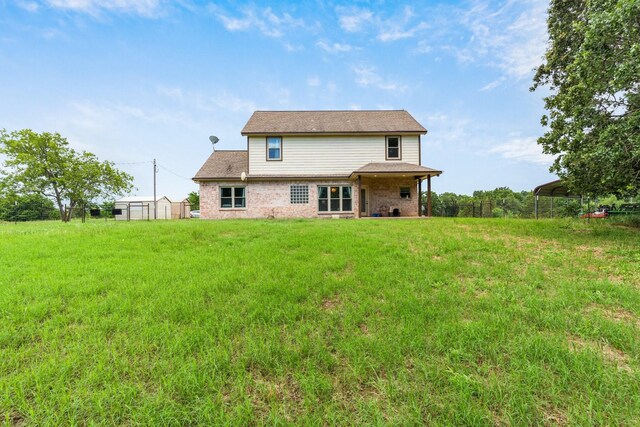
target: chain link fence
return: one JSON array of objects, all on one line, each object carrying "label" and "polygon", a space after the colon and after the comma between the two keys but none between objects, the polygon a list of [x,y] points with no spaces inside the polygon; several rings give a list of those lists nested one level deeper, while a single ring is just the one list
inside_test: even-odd
[{"label": "chain link fence", "polygon": [[[580,200],[539,196],[537,204],[537,216],[536,212],[536,202],[533,196],[522,201],[498,199],[489,199],[465,202],[461,202],[454,200],[441,200],[434,198],[432,202],[432,216],[441,217],[496,218],[501,218],[505,217],[514,218],[542,218],[576,217],[589,209],[588,204],[581,204]],[[422,211],[426,213],[426,200]]]}]

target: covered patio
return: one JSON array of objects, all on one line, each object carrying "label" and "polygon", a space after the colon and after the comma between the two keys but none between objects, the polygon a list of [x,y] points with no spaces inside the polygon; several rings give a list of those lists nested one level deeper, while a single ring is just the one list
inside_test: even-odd
[{"label": "covered patio", "polygon": [[[357,200],[356,217],[394,216],[399,217],[419,217],[426,213],[426,216],[431,216],[431,178],[440,175],[442,171],[415,164],[400,162],[387,162],[383,163],[369,163],[354,171],[350,177],[356,181]],[[422,210],[422,183],[426,178],[427,184],[427,191],[426,210]]]}]

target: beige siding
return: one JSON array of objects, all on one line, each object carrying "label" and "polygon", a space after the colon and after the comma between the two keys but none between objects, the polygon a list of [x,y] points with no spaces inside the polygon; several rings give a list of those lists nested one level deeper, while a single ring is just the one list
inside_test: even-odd
[{"label": "beige siding", "polygon": [[[249,137],[249,175],[333,175],[340,174],[347,175],[364,165],[371,162],[385,162],[385,136],[370,135],[372,136],[329,136],[325,137],[283,136],[282,161],[266,161],[266,142],[265,137]],[[410,163],[419,164],[419,137],[413,136],[402,136],[402,157],[400,161]]]}]

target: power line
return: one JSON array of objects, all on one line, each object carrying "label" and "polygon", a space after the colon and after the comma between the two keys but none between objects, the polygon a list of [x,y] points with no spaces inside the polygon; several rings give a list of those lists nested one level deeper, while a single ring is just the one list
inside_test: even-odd
[{"label": "power line", "polygon": [[183,179],[190,181],[193,179],[185,177],[176,173],[165,167],[163,165],[157,164],[159,167],[176,176]]},{"label": "power line", "polygon": [[[174,175],[177,177],[190,181],[192,181],[192,179],[181,175],[156,162],[157,166]],[[155,162],[153,161],[141,161],[139,162],[118,162],[113,164],[116,165],[129,165],[148,164],[152,164]]]},{"label": "power line", "polygon": [[113,164],[116,165],[130,165],[143,164],[147,164],[154,163],[151,161],[141,161],[139,162],[118,162]]}]

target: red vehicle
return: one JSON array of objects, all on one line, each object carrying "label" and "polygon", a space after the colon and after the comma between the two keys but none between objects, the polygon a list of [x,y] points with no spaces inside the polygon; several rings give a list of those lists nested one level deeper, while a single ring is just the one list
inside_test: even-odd
[{"label": "red vehicle", "polygon": [[608,216],[608,212],[606,211],[598,211],[600,210],[593,212],[590,213],[586,213],[580,216],[580,218],[607,218]]},{"label": "red vehicle", "polygon": [[609,210],[611,210],[611,207],[607,205],[599,205],[596,211],[588,213],[586,213],[580,216],[582,218],[607,218],[609,215]]}]

